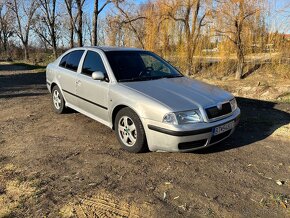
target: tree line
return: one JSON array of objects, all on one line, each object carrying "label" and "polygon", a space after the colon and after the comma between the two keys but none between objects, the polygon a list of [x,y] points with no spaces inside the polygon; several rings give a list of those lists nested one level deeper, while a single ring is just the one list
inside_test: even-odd
[{"label": "tree line", "polygon": [[235,74],[237,79],[241,78],[244,72],[246,54],[282,50],[290,46],[283,34],[270,31],[267,19],[268,8],[266,0],[149,0],[139,4],[132,0],[96,0],[92,1],[86,0],[0,0],[0,51],[2,56],[9,57],[13,48],[20,47],[23,51],[23,59],[28,60],[30,55],[29,51],[32,47],[52,52],[53,56],[57,57],[60,49],[65,49],[77,46],[92,45],[133,46],[154,51],[168,59],[173,59],[185,71],[189,74],[197,71],[200,64],[200,57],[211,56],[227,57],[234,56],[236,61],[236,67]]}]

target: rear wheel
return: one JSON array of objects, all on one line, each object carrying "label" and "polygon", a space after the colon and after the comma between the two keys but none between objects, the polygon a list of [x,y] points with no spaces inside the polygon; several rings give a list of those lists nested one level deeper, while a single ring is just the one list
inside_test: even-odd
[{"label": "rear wheel", "polygon": [[121,147],[130,152],[137,153],[146,151],[147,149],[146,137],[144,129],[140,119],[136,113],[132,110],[129,108],[123,108],[117,113],[115,121],[115,130],[119,143],[120,141]]},{"label": "rear wheel", "polygon": [[58,86],[54,86],[52,90],[52,98],[53,108],[55,112],[59,114],[64,113],[66,108],[65,107],[65,102],[63,97]]}]

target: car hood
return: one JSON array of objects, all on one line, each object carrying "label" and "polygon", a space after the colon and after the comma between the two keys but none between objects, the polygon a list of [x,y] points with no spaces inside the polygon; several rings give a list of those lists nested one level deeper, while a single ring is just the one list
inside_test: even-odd
[{"label": "car hood", "polygon": [[180,77],[176,78],[166,78],[154,80],[130,82],[122,83],[122,85],[132,90],[136,91],[156,100],[167,106],[174,111],[182,111],[200,108],[204,108],[218,104],[216,103],[227,101],[232,99],[233,95],[215,86],[204,83],[196,80],[190,79],[186,77]]}]

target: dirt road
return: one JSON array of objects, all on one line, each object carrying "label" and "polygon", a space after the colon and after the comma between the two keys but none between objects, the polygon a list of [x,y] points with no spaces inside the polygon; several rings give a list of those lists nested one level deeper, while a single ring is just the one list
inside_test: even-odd
[{"label": "dirt road", "polygon": [[0,65],[0,217],[54,217],[58,216],[71,217],[111,216],[130,217],[177,217],[208,216],[223,217],[228,216],[267,217],[274,216],[281,217],[290,216],[290,128],[290,105],[285,103],[277,103],[239,98],[238,102],[242,112],[241,122],[234,135],[224,142],[202,151],[191,153],[156,153],[132,154],[121,150],[113,131],[75,111],[61,116],[53,113],[50,96],[46,90],[44,69],[27,69],[28,66]]}]

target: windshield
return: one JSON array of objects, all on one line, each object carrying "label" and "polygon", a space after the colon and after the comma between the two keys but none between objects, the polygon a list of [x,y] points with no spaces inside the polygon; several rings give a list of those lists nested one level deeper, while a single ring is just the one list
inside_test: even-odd
[{"label": "windshield", "polygon": [[117,80],[119,82],[137,81],[150,80],[163,78],[167,78],[182,77],[182,75],[173,67],[161,58],[153,53],[146,51],[109,51],[105,52],[110,65]]}]

